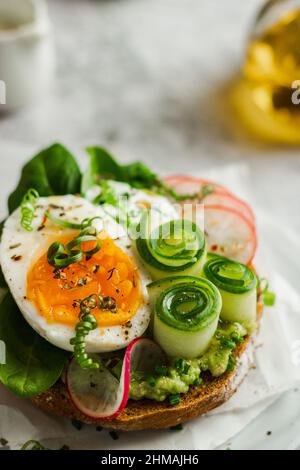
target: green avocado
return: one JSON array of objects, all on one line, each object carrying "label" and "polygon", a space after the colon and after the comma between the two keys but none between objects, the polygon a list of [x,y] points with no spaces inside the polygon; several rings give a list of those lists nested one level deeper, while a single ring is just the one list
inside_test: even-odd
[{"label": "green avocado", "polygon": [[145,398],[157,401],[164,401],[170,395],[188,393],[190,386],[200,385],[202,381],[201,377],[201,373],[208,370],[214,377],[218,377],[228,370],[232,370],[235,364],[235,360],[232,354],[238,343],[242,342],[247,333],[244,327],[237,323],[220,323],[209,348],[205,354],[198,358],[189,360],[180,358],[173,359],[167,367],[158,367],[156,373],[151,376],[142,376],[139,374],[132,374],[130,385],[130,398],[134,400],[139,400]]}]

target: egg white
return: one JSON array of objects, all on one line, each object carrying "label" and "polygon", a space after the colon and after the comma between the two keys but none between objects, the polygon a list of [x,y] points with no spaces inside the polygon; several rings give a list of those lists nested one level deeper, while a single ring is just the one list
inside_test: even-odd
[{"label": "egg white", "polygon": [[94,205],[85,199],[73,195],[55,196],[39,199],[32,233],[22,229],[20,222],[21,218],[20,208],[10,215],[4,226],[0,248],[0,263],[7,284],[22,314],[31,327],[45,339],[59,348],[72,351],[70,340],[74,335],[74,327],[64,325],[57,323],[48,323],[44,317],[39,314],[34,304],[27,300],[26,296],[27,282],[27,274],[33,264],[49,247],[49,240],[53,240],[53,235],[62,236],[77,232],[54,224],[48,220],[46,226],[40,230],[45,211],[50,207],[53,215],[63,219],[72,222],[80,223],[84,218],[101,217],[93,223],[99,231],[104,228],[117,245],[132,258],[139,271],[144,302],[131,320],[132,327],[128,328],[121,325],[109,327],[100,327],[90,332],[86,339],[86,346],[87,352],[107,352],[125,348],[134,338],[142,336],[148,326],[151,314],[146,286],[152,280],[139,261],[132,247],[132,243],[121,226],[99,206]]},{"label": "egg white", "polygon": [[[152,214],[155,219],[159,220],[159,225],[179,217],[175,206],[165,197],[157,194],[149,190],[138,190],[125,183],[109,180],[107,182],[110,189],[118,201],[118,206],[116,207],[108,203],[102,205],[103,210],[115,219],[120,220],[127,215],[129,216],[130,222],[133,226],[139,223],[142,212],[144,207],[151,208]],[[100,186],[95,185],[88,190],[86,197],[92,202],[97,196],[101,195],[102,191]]]}]

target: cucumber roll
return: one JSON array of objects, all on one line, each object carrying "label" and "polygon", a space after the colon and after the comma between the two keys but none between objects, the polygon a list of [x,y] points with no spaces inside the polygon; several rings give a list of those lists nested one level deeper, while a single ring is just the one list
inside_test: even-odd
[{"label": "cucumber roll", "polygon": [[217,288],[208,280],[190,276],[176,276],[178,277],[165,278],[150,284],[148,288],[151,303],[154,307],[153,332],[155,340],[170,357],[174,357],[195,358],[201,356],[208,348],[217,328],[222,302],[220,294]]},{"label": "cucumber roll", "polygon": [[149,219],[144,217],[140,220],[143,225],[141,232],[142,236],[138,237],[136,241],[136,248],[139,255],[146,268],[154,280],[160,279],[165,277],[181,275],[191,275],[200,276],[201,271],[206,258],[206,246],[204,234],[195,223],[183,219],[173,220],[158,226],[153,231],[149,230]]},{"label": "cucumber roll", "polygon": [[250,268],[245,265],[220,256],[212,255],[205,264],[203,268],[203,275],[219,289],[222,297],[222,304],[221,319],[231,322],[237,322],[243,325],[249,333],[253,332],[256,327],[257,293],[257,278]]}]

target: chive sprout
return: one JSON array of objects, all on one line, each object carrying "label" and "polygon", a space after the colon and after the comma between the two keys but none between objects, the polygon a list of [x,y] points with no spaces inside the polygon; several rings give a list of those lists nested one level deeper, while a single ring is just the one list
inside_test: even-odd
[{"label": "chive sprout", "polygon": [[97,294],[93,294],[88,297],[80,301],[79,321],[76,325],[75,329],[76,335],[70,340],[70,344],[74,347],[74,356],[78,364],[84,369],[99,369],[99,364],[87,355],[85,339],[89,332],[96,329],[98,325],[97,321],[92,311],[96,309],[108,310],[114,313],[117,311],[117,307],[116,300],[111,297],[103,297]]},{"label": "chive sprout", "polygon": [[266,278],[260,278],[259,281],[259,289],[261,292],[263,302],[265,306],[274,306],[274,305],[276,301],[276,294],[273,292],[269,291],[269,284]]},{"label": "chive sprout", "polygon": [[30,232],[33,230],[32,223],[34,219],[36,216],[36,205],[39,198],[39,194],[35,189],[31,188],[27,192],[24,196],[22,201],[21,204],[21,225],[26,231]]},{"label": "chive sprout", "polygon": [[[50,245],[47,255],[48,263],[55,268],[62,269],[68,267],[69,265],[81,262],[84,258],[88,260],[101,249],[101,241],[97,238],[98,232],[95,227],[91,226],[94,219],[85,219],[80,225],[81,231],[79,235],[65,246],[61,243],[56,241]],[[85,251],[82,248],[82,244],[86,242],[90,242],[92,241],[96,243],[96,245],[93,249]],[[69,223],[64,221],[60,222]]]},{"label": "chive sprout", "polygon": [[47,448],[38,441],[36,440],[30,440],[26,442],[25,442],[22,446],[20,450],[48,450]]}]

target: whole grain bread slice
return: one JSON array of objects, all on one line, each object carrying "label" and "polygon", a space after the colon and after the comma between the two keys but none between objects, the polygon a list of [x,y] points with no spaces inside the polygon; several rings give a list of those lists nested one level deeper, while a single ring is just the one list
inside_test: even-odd
[{"label": "whole grain bread slice", "polygon": [[[218,407],[230,399],[236,391],[252,366],[253,339],[249,336],[235,348],[234,355],[238,361],[234,369],[216,378],[207,373],[203,375],[203,383],[199,386],[190,388],[189,392],[183,396],[181,402],[174,407],[165,402],[156,402],[151,400],[129,401],[126,407],[115,420],[92,420],[81,413],[73,404],[63,381],[59,381],[49,390],[30,399],[37,406],[47,412],[77,420],[82,422],[116,430],[129,431],[152,429],[166,429],[200,416]],[[260,300],[257,305],[257,315],[258,323],[262,315],[263,306]]]}]

